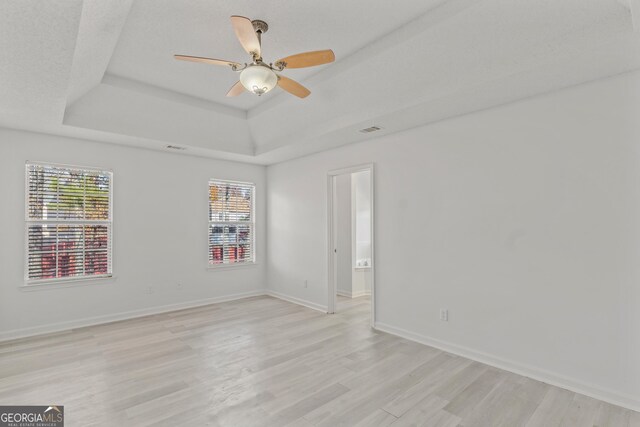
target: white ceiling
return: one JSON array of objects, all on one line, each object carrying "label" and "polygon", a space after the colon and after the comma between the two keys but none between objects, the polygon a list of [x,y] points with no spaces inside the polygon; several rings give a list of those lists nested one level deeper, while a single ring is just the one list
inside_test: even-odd
[{"label": "white ceiling", "polygon": [[[371,137],[357,131],[375,124],[385,129],[377,134],[390,133],[640,67],[640,34],[633,25],[638,0],[412,0],[397,2],[364,0],[309,2],[278,0],[269,2],[198,0],[187,2],[179,0],[5,0],[0,3],[0,125],[116,143],[163,149],[167,144],[187,146],[187,153],[259,163],[271,163]],[[247,62],[247,56],[235,38],[228,17],[233,14],[266,20],[271,28],[263,37],[263,57],[268,61],[303,51],[330,48],[336,52],[336,63],[310,69],[285,71],[286,75],[305,84],[313,93],[303,101],[276,89],[260,98],[246,93],[234,99],[223,96],[238,77],[227,68],[173,60],[175,53]]]}]

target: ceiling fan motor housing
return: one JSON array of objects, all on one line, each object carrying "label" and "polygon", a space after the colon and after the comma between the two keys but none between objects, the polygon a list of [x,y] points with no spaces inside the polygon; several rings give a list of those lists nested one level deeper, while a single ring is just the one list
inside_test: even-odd
[{"label": "ceiling fan motor housing", "polygon": [[255,31],[259,34],[263,34],[267,32],[269,27],[268,28],[268,24],[264,21],[260,20],[253,20],[252,23],[253,26]]}]

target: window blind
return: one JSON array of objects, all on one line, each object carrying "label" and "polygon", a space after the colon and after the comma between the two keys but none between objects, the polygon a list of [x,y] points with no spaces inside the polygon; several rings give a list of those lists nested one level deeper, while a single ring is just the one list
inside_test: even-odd
[{"label": "window blind", "polygon": [[209,266],[251,263],[255,261],[254,244],[254,198],[255,188],[254,184],[215,180],[210,180],[209,185]]},{"label": "window blind", "polygon": [[112,253],[111,249],[112,231],[112,172],[63,166],[29,163],[26,166],[27,193],[26,198],[26,221],[25,228],[27,255],[25,278],[28,283],[76,278],[110,276],[112,272]]}]

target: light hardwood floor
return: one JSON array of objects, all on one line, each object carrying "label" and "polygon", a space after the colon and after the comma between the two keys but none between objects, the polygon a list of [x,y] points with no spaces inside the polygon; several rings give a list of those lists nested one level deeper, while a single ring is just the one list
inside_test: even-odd
[{"label": "light hardwood floor", "polygon": [[0,404],[64,404],[67,426],[133,426],[156,425],[179,426],[401,426],[414,425],[441,426],[640,426],[640,414],[422,345],[369,329],[369,298],[341,299],[336,315],[328,315],[270,297],[257,297],[0,344]]}]

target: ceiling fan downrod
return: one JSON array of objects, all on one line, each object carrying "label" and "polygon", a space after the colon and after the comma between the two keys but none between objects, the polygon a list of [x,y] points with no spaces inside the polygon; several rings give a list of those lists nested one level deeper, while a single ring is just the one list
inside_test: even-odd
[{"label": "ceiling fan downrod", "polygon": [[251,21],[251,22],[256,33],[260,44],[261,46],[261,36],[268,31],[269,26],[268,25],[265,21],[256,19],[256,20]]}]

